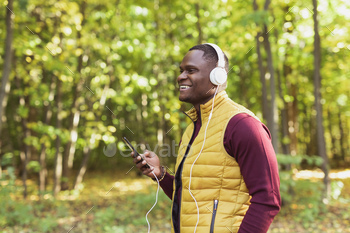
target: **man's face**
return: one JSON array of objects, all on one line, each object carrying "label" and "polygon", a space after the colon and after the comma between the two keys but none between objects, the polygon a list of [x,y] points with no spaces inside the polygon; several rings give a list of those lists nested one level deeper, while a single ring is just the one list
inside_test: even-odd
[{"label": "man's face", "polygon": [[180,65],[180,74],[177,79],[179,86],[180,93],[179,94],[179,100],[185,102],[191,103],[198,109],[199,105],[205,103],[210,100],[213,96],[215,92],[214,85],[210,82],[210,78],[209,76],[212,69],[215,68],[215,65],[211,64],[202,57],[204,52],[200,50],[190,50],[185,56],[182,61]]}]

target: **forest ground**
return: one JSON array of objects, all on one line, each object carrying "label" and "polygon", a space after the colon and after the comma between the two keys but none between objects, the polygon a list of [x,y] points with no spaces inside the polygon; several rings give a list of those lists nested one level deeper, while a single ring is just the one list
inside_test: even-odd
[{"label": "forest ground", "polygon": [[[48,191],[40,201],[36,192],[37,187],[35,182],[28,180],[28,190],[30,194],[25,201],[21,196],[21,180],[15,180],[13,187],[9,187],[6,181],[1,181],[0,200],[2,212],[0,216],[0,232],[60,232],[64,233],[71,232],[112,232],[116,233],[133,232],[147,232],[147,223],[145,219],[146,212],[152,207],[155,200],[157,184],[149,179],[137,176],[134,168],[128,175],[124,173],[100,172],[94,172],[87,174],[80,191],[62,191],[55,200]],[[303,171],[296,174],[297,179],[302,181],[300,187],[296,186],[290,199],[285,201],[280,212],[276,217],[270,228],[269,233],[282,232],[327,232],[331,233],[344,232],[350,232],[350,170],[332,172],[332,199],[326,206],[319,199],[319,189],[313,188],[312,183],[317,184],[322,182],[317,171]],[[148,217],[151,225],[151,233],[157,233],[170,232],[170,209],[171,201],[160,189],[158,203]]]}]

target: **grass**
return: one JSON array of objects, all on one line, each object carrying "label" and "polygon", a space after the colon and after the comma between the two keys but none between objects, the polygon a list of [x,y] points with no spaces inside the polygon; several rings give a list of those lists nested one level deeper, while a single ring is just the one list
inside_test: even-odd
[{"label": "grass", "polygon": [[[147,232],[147,223],[144,216],[154,203],[157,184],[148,178],[138,177],[133,173],[127,175],[112,173],[94,173],[87,175],[79,192],[69,191],[62,191],[55,200],[49,192],[39,201],[36,191],[35,182],[29,182],[29,188],[31,192],[27,200],[23,200],[21,196],[22,187],[20,181],[13,182],[1,181],[0,200],[0,231],[9,233],[16,232],[101,232],[115,232],[119,233],[130,232]],[[282,232],[349,232],[350,218],[349,210],[350,204],[350,177],[343,179],[338,178],[332,180],[332,194],[334,198],[328,205],[324,205],[320,199],[320,180],[311,178],[298,180],[294,186],[294,193],[284,204],[281,211],[276,217],[270,228],[269,233]],[[152,233],[170,232],[170,210],[171,202],[165,194],[160,190],[158,204],[149,215]]]},{"label": "grass", "polygon": [[[28,182],[31,192],[27,200],[23,200],[21,196],[22,188],[19,179],[12,185],[7,182],[2,182],[0,193],[0,232],[102,232],[147,232],[147,224],[145,215],[155,202],[155,196],[157,184],[151,180],[144,177],[138,179],[133,173],[129,176],[125,176],[118,174],[95,173],[87,176],[81,188],[80,192],[70,191],[62,191],[55,200],[49,191],[40,201],[35,191],[35,182]],[[160,189],[157,205],[148,217],[151,224],[152,232],[166,232],[170,230],[170,211],[171,201]],[[10,200],[5,198],[11,196]]]},{"label": "grass", "polygon": [[286,202],[272,224],[269,231],[270,233],[285,232],[295,233],[300,232],[311,233],[341,233],[350,232],[350,215],[349,211],[350,205],[350,183],[349,170],[347,170],[347,175],[342,177],[336,175],[342,173],[334,170],[331,175],[331,199],[326,205],[322,199],[322,177],[319,171],[311,171],[299,172],[294,176],[298,178],[295,181],[294,192],[291,200]]}]

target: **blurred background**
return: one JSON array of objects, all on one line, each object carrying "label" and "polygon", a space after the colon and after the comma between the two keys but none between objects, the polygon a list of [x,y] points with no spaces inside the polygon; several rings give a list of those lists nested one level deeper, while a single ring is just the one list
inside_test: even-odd
[{"label": "blurred background", "polygon": [[[1,1],[0,54],[1,79],[0,94],[0,231],[8,232],[148,232],[145,215],[154,203],[157,184],[138,173],[121,138],[125,135],[140,152],[146,149],[157,151],[170,174],[174,171],[177,147],[182,133],[189,122],[182,112],[192,107],[178,101],[178,87],[176,79],[179,74],[179,64],[189,48],[197,44],[209,42],[218,44],[229,58],[230,66],[227,92],[230,98],[252,110],[270,129],[279,162],[283,205],[269,232],[349,232],[350,182],[350,67],[350,10],[350,3],[345,0],[310,0],[306,1],[286,0],[222,0],[218,1],[198,0],[178,1],[152,0],[73,0],[9,0]],[[161,192],[158,204],[149,216],[152,232],[170,232],[170,200]]]}]

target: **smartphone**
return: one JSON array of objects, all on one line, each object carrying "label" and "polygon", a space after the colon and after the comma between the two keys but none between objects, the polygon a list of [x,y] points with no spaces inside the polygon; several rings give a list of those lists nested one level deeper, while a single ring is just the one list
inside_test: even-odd
[{"label": "smartphone", "polygon": [[[127,138],[125,137],[122,138],[125,143],[130,149],[131,150],[134,152],[134,156],[132,157],[136,158],[138,156],[142,157],[141,158],[140,162],[143,162],[141,161],[145,160],[136,150],[131,144]],[[149,164],[147,163],[148,164],[144,165],[146,168],[150,168]]]}]

